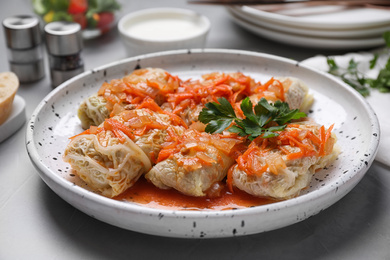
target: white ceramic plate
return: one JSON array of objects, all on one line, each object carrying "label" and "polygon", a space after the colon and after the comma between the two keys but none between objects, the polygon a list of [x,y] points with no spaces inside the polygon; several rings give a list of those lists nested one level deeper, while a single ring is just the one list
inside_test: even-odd
[{"label": "white ceramic plate", "polygon": [[272,40],[286,44],[316,49],[349,50],[355,50],[365,48],[369,48],[381,46],[385,44],[385,42],[382,36],[371,38],[350,39],[334,38],[329,38],[308,36],[288,33],[266,28],[253,23],[242,19],[233,13],[231,13],[231,17],[233,21],[245,29],[255,34],[266,38]]},{"label": "white ceramic plate", "polygon": [[[390,25],[390,11],[385,9],[365,8],[347,8],[340,6],[318,6],[315,13],[311,14],[307,14],[308,7],[293,10],[297,13],[301,11],[303,15],[294,15],[292,11],[283,13],[281,12],[268,12],[248,6],[241,6],[240,9],[249,15],[253,15],[259,19],[271,22],[282,24],[288,26],[293,26],[305,28],[320,29],[332,29],[336,30],[355,29],[370,28],[378,26]],[[323,9],[323,13],[322,11],[318,9]]]},{"label": "white ceramic plate", "polygon": [[231,7],[227,7],[228,10],[238,17],[248,22],[267,29],[274,30],[285,33],[299,35],[303,36],[318,37],[326,38],[345,39],[380,38],[382,34],[390,28],[390,21],[388,24],[372,27],[365,28],[345,29],[326,29],[312,28],[298,27],[293,24],[283,24],[276,22],[263,19],[249,12],[246,12],[241,8],[237,6],[233,6]]},{"label": "white ceramic plate", "polygon": [[[274,56],[246,51],[214,49],[201,50],[197,49],[164,52],[140,56],[113,63],[82,74],[64,83],[54,90],[38,105],[29,122],[26,135],[27,151],[40,176],[53,191],[76,208],[97,219],[122,228],[144,233],[170,237],[207,238],[237,236],[263,232],[283,227],[303,220],[327,208],[347,194],[362,178],[370,166],[377,151],[379,139],[379,124],[373,111],[360,95],[327,74],[304,67],[295,61]],[[110,199],[89,191],[73,182],[69,165],[62,161],[62,155],[70,137],[82,131],[76,113],[78,106],[84,98],[96,92],[104,81],[122,77],[136,68],[160,67],[182,78],[197,78],[202,74],[214,71],[233,72],[240,71],[263,82],[273,76],[295,76],[305,81],[311,89],[316,101],[310,114],[317,122],[326,125],[335,124],[334,130],[338,137],[338,142],[343,152],[334,164],[316,174],[307,190],[299,197],[282,202],[246,209],[219,211],[179,211],[155,209]]]}]

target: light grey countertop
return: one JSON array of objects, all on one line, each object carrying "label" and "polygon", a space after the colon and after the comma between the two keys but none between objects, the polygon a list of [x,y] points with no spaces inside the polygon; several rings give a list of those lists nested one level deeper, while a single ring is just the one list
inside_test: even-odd
[{"label": "light grey countertop", "polygon": [[[121,229],[99,221],[74,208],[59,197],[40,179],[27,154],[25,146],[26,123],[20,130],[0,144],[0,259],[204,259],[344,259],[390,259],[390,169],[374,161],[364,178],[348,195],[326,210],[306,220],[290,226],[261,234],[221,239],[177,239],[152,236]],[[296,47],[274,42],[254,35],[242,29],[233,23],[224,7],[199,5],[188,5],[185,0],[147,0],[143,1],[124,1],[123,13],[151,7],[182,7],[194,10],[207,16],[211,21],[212,28],[207,41],[206,48],[240,49],[267,53],[294,59],[299,61],[320,54],[342,54],[346,52],[320,50]],[[82,54],[87,69],[91,69],[126,57],[116,29],[101,37],[86,41]],[[28,119],[38,104],[52,89],[48,70],[44,79],[32,84],[22,84],[17,93],[26,100],[26,114]],[[0,8],[0,18],[4,18],[16,14],[33,14],[28,0],[1,1]],[[9,71],[3,28],[0,37],[0,71]]]}]

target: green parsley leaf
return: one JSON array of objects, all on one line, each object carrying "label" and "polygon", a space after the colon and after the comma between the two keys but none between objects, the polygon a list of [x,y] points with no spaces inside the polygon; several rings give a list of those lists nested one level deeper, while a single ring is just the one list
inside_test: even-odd
[{"label": "green parsley leaf", "polygon": [[[390,57],[388,58],[386,66],[379,71],[378,76],[374,79],[365,77],[365,76],[357,70],[358,63],[351,59],[347,68],[340,68],[332,57],[327,57],[328,73],[338,77],[344,81],[344,82],[352,87],[365,97],[369,95],[370,91],[369,87],[378,89],[381,92],[386,93],[390,93]],[[390,31],[385,31],[382,36],[385,41],[387,47],[382,53],[378,53],[374,54],[373,58],[369,62],[369,68],[373,70],[376,66],[379,58],[381,54],[390,54]]]},{"label": "green parsley leaf", "polygon": [[384,39],[387,46],[388,47],[390,48],[390,31],[385,31],[387,32],[384,32],[382,36]]},{"label": "green parsley leaf", "polygon": [[[240,136],[246,136],[247,134],[244,129],[245,128],[240,127],[237,125],[233,125],[229,128],[229,132],[235,133],[239,135]],[[208,132],[211,133],[213,132]],[[207,130],[206,131],[207,133]]]},{"label": "green parsley leaf", "polygon": [[211,120],[207,125],[205,129],[206,132],[211,133],[220,133],[222,132],[232,123],[233,119],[219,119],[215,120]]},{"label": "green parsley leaf", "polygon": [[267,128],[264,132],[263,138],[267,138],[274,137],[278,136],[278,134],[274,132],[279,131],[283,131],[286,127],[286,125],[282,125],[282,126],[271,127]]},{"label": "green parsley leaf", "polygon": [[274,120],[276,122],[280,125],[283,125],[290,121],[294,119],[298,119],[304,117],[306,117],[306,114],[302,112],[301,113],[298,109],[290,110],[290,109],[287,103],[279,101],[276,101],[274,105],[280,111]]},{"label": "green parsley leaf", "polygon": [[339,68],[334,59],[335,58],[327,57],[328,70],[328,74],[329,73],[333,75],[339,74],[338,73]]},{"label": "green parsley leaf", "polygon": [[379,90],[380,92],[385,93],[389,93],[390,91],[390,58],[389,58],[385,67],[386,68],[381,69],[378,75],[377,79],[370,81],[369,83],[372,88],[375,88]]},{"label": "green parsley leaf", "polygon": [[336,61],[332,58],[328,57],[327,60],[328,68],[329,66],[328,73],[329,73],[339,78],[359,92],[360,94],[364,96],[368,96],[369,94],[368,83],[369,79],[365,78],[363,74],[359,72],[357,68],[358,66],[358,62],[357,62],[353,59],[350,60],[347,68],[341,68],[337,65]]},{"label": "green parsley leaf", "polygon": [[372,60],[370,60],[370,69],[372,69],[376,66],[379,56],[379,54],[377,53],[375,54],[374,55],[374,56]]},{"label": "green parsley leaf", "polygon": [[[220,133],[229,127],[228,131],[239,135],[240,136],[248,136],[249,139],[252,140],[259,136],[263,138],[268,138],[278,136],[277,132],[285,129],[287,123],[294,119],[298,119],[306,116],[306,114],[296,109],[290,111],[288,104],[280,101],[275,102],[275,104],[270,104],[264,97],[254,106],[248,97],[241,102],[241,109],[245,117],[243,120],[237,117],[231,104],[224,98],[218,98],[219,103],[213,102],[207,103],[200,113],[198,118],[200,122],[207,124],[205,131],[209,133]],[[269,122],[274,122],[278,125],[269,126]]]},{"label": "green parsley leaf", "polygon": [[233,120],[237,118],[233,109],[230,104],[227,100],[223,98],[219,98],[218,101],[220,103],[214,102],[210,102],[205,105],[206,107],[200,112],[199,116],[199,120],[207,125],[205,131],[211,133],[219,133],[226,129],[232,122]]}]

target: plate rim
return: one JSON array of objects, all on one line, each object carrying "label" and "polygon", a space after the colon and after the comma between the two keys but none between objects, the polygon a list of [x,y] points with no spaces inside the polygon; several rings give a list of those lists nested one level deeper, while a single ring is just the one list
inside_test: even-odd
[{"label": "plate rim", "polygon": [[[274,211],[308,203],[314,199],[322,197],[335,189],[332,185],[328,185],[318,190],[288,200],[246,209],[217,211],[200,211],[180,210],[158,209],[114,200],[100,195],[73,184],[58,174],[52,172],[40,159],[33,141],[34,124],[37,117],[48,101],[58,93],[66,89],[67,85],[82,78],[113,66],[119,66],[126,63],[139,60],[170,55],[179,55],[191,53],[198,54],[206,54],[217,53],[246,55],[260,57],[288,63],[322,75],[330,79],[336,83],[344,86],[345,90],[359,100],[368,114],[372,124],[372,129],[376,129],[377,137],[371,136],[370,143],[367,149],[371,152],[371,156],[367,161],[367,168],[364,172],[360,171],[344,182],[344,183],[352,181],[357,182],[351,189],[356,185],[365,174],[374,160],[378,148],[380,137],[379,123],[374,112],[370,106],[357,92],[346,86],[336,78],[326,73],[306,66],[290,59],[270,54],[242,50],[222,49],[196,49],[174,50],[141,55],[112,62],[87,71],[65,82],[48,94],[42,100],[35,109],[27,124],[26,139],[26,146],[29,157],[40,176],[52,190],[49,180],[65,189],[72,189],[72,192],[76,195],[102,206],[109,207],[120,208],[130,213],[142,214],[157,217],[162,213],[167,217],[187,217],[193,219],[200,219],[217,217],[223,215],[229,215],[242,216],[256,214],[262,214],[269,211]],[[348,191],[326,207],[328,207],[340,199],[350,191]],[[107,223],[109,222],[102,220]]]},{"label": "plate rim", "polygon": [[257,17],[260,19],[265,20],[269,22],[275,22],[291,26],[295,25],[297,27],[317,29],[328,29],[326,30],[334,29],[338,30],[342,29],[346,29],[346,30],[350,29],[373,28],[371,27],[390,25],[390,19],[380,21],[372,22],[368,24],[351,22],[345,22],[341,25],[338,23],[332,23],[326,24],[322,22],[310,21],[310,23],[299,17],[294,17],[270,12],[259,10],[247,5],[241,6],[231,6],[231,8],[238,9],[246,13]]},{"label": "plate rim", "polygon": [[387,30],[390,24],[366,28],[346,29],[321,29],[309,27],[303,27],[280,23],[276,21],[268,21],[259,17],[255,17],[255,15],[246,12],[239,8],[235,8],[234,6],[228,6],[226,8],[229,14],[233,14],[244,20],[257,26],[266,28],[270,30],[276,30],[282,33],[287,33],[295,35],[299,35],[309,37],[314,37],[334,40],[345,39],[356,40],[354,39],[366,38],[366,39],[370,38],[381,37],[383,32]]},{"label": "plate rim", "polygon": [[[362,48],[378,47],[386,43],[385,42],[382,36],[375,37],[371,38],[357,39],[349,38],[339,38],[313,37],[307,35],[293,34],[276,30],[271,29],[264,26],[260,26],[252,22],[245,20],[234,13],[230,13],[231,17],[236,24],[253,33],[259,36],[275,41],[285,44],[289,44],[297,46],[314,48],[315,49],[326,49],[343,50],[345,49],[350,50]],[[285,39],[288,36],[288,40]],[[283,40],[280,38],[284,38]]]}]

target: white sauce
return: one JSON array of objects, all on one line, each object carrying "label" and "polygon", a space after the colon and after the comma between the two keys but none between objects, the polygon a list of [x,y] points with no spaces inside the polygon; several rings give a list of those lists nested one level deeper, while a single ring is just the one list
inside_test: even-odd
[{"label": "white sauce", "polygon": [[202,31],[202,27],[194,21],[186,20],[182,19],[168,18],[157,18],[150,20],[144,20],[133,24],[127,28],[127,33],[132,36],[146,40],[159,41],[164,41],[177,40],[190,37],[198,34]]}]

